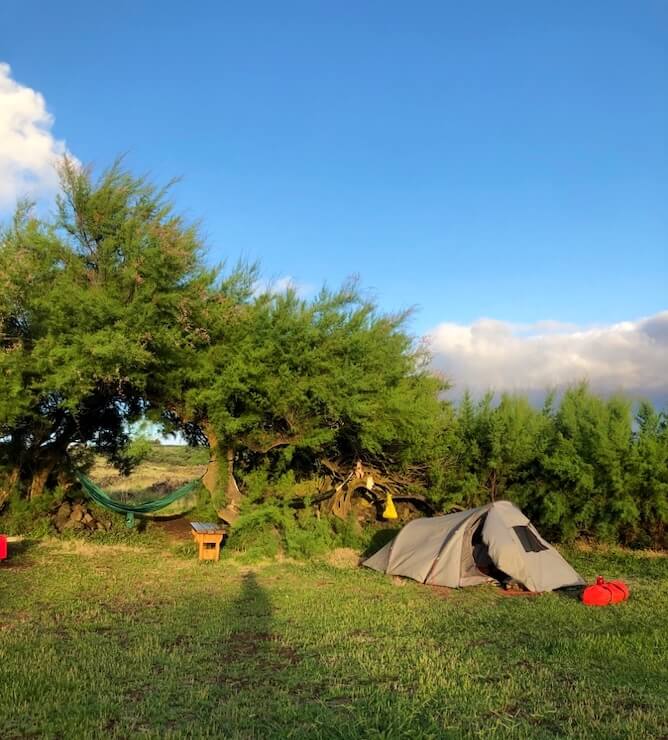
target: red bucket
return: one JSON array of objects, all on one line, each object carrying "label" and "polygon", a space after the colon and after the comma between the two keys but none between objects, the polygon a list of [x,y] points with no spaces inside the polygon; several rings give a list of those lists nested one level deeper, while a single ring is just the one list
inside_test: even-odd
[{"label": "red bucket", "polygon": [[8,549],[7,544],[7,537],[3,535],[0,535],[0,560],[3,560],[7,558],[7,553]]}]

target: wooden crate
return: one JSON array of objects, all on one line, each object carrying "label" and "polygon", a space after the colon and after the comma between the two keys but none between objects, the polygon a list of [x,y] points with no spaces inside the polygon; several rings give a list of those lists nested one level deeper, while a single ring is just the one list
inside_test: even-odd
[{"label": "wooden crate", "polygon": [[220,547],[225,535],[225,530],[213,523],[199,522],[191,522],[192,534],[194,539],[198,545],[198,557],[200,561],[205,560],[218,560],[220,553]]}]

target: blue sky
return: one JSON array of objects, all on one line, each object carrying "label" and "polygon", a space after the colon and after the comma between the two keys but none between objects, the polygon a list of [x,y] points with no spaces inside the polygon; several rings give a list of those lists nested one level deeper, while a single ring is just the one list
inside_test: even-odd
[{"label": "blue sky", "polygon": [[268,278],[289,276],[309,290],[356,273],[385,310],[417,306],[411,329],[419,335],[445,322],[469,327],[482,317],[524,326],[546,319],[583,327],[608,326],[657,314],[668,307],[668,4],[663,0],[573,2],[243,2],[14,2],[0,6],[0,61],[10,64],[12,79],[42,94],[54,121],[51,131],[82,161],[104,166],[122,151],[133,169],[150,172],[157,180],[183,175],[175,193],[179,209],[203,221],[212,260],[259,259]]}]

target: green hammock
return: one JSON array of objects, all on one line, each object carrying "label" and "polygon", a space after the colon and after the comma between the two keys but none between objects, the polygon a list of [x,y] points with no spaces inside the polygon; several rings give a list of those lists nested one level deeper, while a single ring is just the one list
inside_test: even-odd
[{"label": "green hammock", "polygon": [[126,524],[129,528],[134,526],[135,514],[148,514],[159,510],[184,497],[196,488],[202,478],[190,482],[174,490],[164,497],[133,505],[123,503],[113,499],[84,474],[75,471],[76,476],[84,489],[91,498],[100,505],[112,511],[126,514]]}]

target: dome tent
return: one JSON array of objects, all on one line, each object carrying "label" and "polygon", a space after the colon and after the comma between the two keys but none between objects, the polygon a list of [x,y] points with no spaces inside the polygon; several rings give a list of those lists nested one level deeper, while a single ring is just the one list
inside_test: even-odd
[{"label": "dome tent", "polygon": [[522,512],[509,501],[500,501],[480,507],[439,517],[416,519],[405,525],[395,538],[363,563],[367,567],[390,574],[408,577],[425,584],[453,587],[474,585],[495,580],[501,581],[514,580],[533,592],[549,591],[564,587],[584,585],[583,579],[550,544],[543,539]]}]

